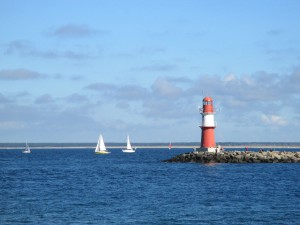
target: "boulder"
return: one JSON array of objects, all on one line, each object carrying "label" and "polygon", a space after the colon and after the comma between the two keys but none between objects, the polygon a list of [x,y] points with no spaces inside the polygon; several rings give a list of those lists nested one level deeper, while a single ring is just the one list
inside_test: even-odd
[{"label": "boulder", "polygon": [[167,160],[164,160],[164,162],[185,162],[208,163],[300,163],[300,152],[262,152],[264,151],[256,152],[249,152],[233,151],[231,152],[224,152],[216,154],[217,153],[201,152],[196,152],[186,153],[179,155]]}]

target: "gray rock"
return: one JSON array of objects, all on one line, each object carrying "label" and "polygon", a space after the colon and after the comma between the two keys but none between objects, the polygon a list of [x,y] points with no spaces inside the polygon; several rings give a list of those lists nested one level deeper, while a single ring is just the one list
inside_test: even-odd
[{"label": "gray rock", "polygon": [[300,153],[298,152],[250,152],[233,151],[229,152],[218,153],[220,154],[205,152],[196,152],[186,153],[179,155],[167,160],[164,160],[164,162],[185,162],[208,163],[300,163]]}]

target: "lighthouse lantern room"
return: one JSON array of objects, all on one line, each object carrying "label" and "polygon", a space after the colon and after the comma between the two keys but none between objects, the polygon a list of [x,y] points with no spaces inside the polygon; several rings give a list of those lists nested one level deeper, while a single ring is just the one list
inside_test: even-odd
[{"label": "lighthouse lantern room", "polygon": [[200,113],[202,116],[202,124],[199,126],[202,130],[201,140],[201,144],[200,148],[196,148],[196,152],[197,151],[220,152],[221,148],[220,146],[216,146],[214,134],[214,130],[216,126],[214,119],[214,115],[215,113],[213,105],[213,99],[210,97],[205,97],[203,100],[203,104],[202,108],[199,109]]}]

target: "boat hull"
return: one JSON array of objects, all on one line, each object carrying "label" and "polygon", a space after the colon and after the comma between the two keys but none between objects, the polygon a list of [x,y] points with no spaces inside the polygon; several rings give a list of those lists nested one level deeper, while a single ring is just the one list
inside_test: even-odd
[{"label": "boat hull", "polygon": [[131,149],[123,149],[122,152],[127,153],[135,153],[135,150]]},{"label": "boat hull", "polygon": [[110,152],[104,151],[99,151],[95,152],[95,154],[110,154]]},{"label": "boat hull", "polygon": [[29,151],[24,151],[21,153],[26,154],[32,153]]}]

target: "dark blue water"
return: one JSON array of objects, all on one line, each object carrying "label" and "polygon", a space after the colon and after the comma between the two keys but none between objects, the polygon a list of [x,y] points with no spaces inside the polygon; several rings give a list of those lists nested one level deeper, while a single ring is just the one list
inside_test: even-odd
[{"label": "dark blue water", "polygon": [[190,150],[184,149],[175,149],[171,151],[164,149],[141,149],[134,154],[123,154],[120,149],[113,149],[109,155],[95,155],[92,149],[44,149],[42,150],[32,150],[32,154],[22,154],[20,150],[0,150],[0,224],[139,224],[300,224],[300,164],[220,164],[208,165],[188,163],[163,163],[160,161]]}]

